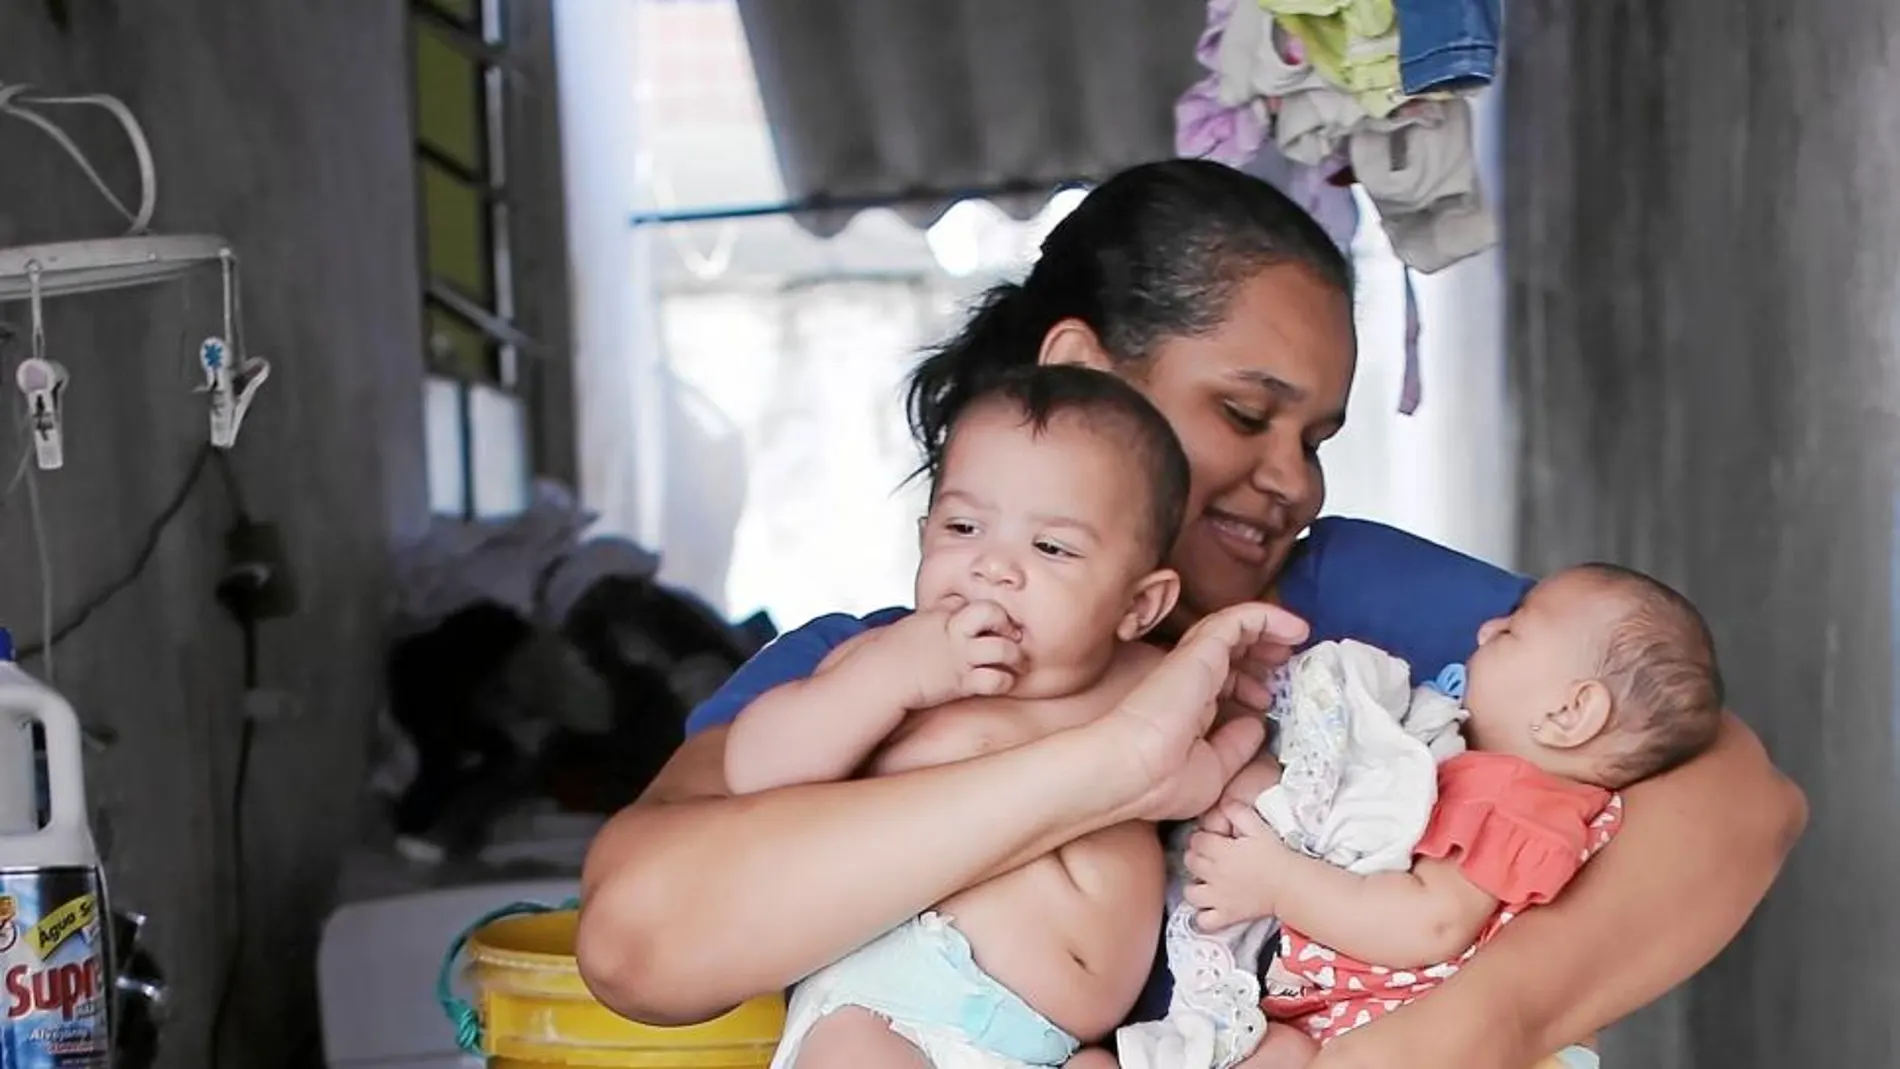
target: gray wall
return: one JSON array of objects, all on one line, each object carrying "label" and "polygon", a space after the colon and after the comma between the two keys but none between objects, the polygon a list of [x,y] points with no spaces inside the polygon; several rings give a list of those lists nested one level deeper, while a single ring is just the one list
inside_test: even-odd
[{"label": "gray wall", "polygon": [[[403,4],[166,0],[162,3],[71,3],[73,27],[57,33],[42,2],[0,2],[0,78],[66,92],[111,91],[127,101],[145,125],[159,164],[158,230],[223,232],[243,257],[249,343],[275,366],[233,456],[250,511],[282,525],[303,602],[300,614],[263,628],[264,685],[295,695],[302,717],[259,728],[244,811],[245,953],[222,1065],[317,1065],[313,951],[341,849],[354,835],[374,709],[389,546],[426,520],[420,423],[420,317]],[[200,1069],[239,906],[232,896],[231,791],[241,706],[238,632],[211,600],[232,509],[216,477],[206,476],[136,581],[56,651],[59,681],[89,722],[118,732],[117,745],[91,759],[88,772],[116,902],[151,915],[151,939],[172,983],[174,1017],[165,1032],[164,1066]],[[49,353],[70,368],[68,467],[40,479],[58,619],[122,573],[207,432],[202,400],[191,395],[195,344],[219,322],[216,271],[188,284],[49,302]],[[123,229],[52,142],[26,124],[0,119],[0,243],[112,235]],[[26,640],[38,633],[39,592],[23,491],[0,506],[0,621]],[[119,189],[134,188],[129,156],[110,118],[65,108],[60,115]],[[14,346],[5,350],[6,442],[15,442]],[[27,306],[7,304],[0,318],[23,326]],[[8,477],[17,453],[3,449]]]},{"label": "gray wall", "polygon": [[[1513,368],[1519,408],[1522,563],[1539,569],[1593,555],[1618,557],[1677,581],[1713,618],[1736,707],[1810,795],[1811,828],[1765,908],[1729,951],[1686,990],[1609,1038],[1609,1064],[1661,1069],[1801,1065],[1895,1065],[1900,999],[1900,920],[1890,902],[1900,879],[1900,841],[1895,838],[1894,480],[1900,376],[1900,6],[1889,0],[1828,0],[1792,7],[1778,0],[1517,0],[1509,6],[1507,247]],[[1657,910],[1694,910],[1694,902],[1656,902]]]}]

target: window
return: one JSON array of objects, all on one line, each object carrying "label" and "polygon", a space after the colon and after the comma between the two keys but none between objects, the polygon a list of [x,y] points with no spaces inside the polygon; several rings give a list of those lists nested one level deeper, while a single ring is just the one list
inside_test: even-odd
[{"label": "window", "polygon": [[[427,369],[425,415],[431,512],[467,519],[510,515],[524,509],[534,474],[564,475],[566,449],[554,440],[536,441],[537,428],[571,426],[548,413],[551,342],[562,332],[545,328],[560,321],[565,287],[560,272],[518,273],[523,261],[547,262],[549,258],[520,256],[523,242],[559,249],[560,228],[523,227],[523,216],[546,217],[522,201],[548,188],[546,174],[521,175],[523,126],[537,121],[520,102],[519,81],[533,77],[534,56],[523,55],[518,34],[522,19],[547,19],[533,4],[508,4],[506,0],[411,0],[411,37],[424,324],[423,355]],[[558,152],[540,167],[558,180]],[[529,304],[551,313],[534,323]]]},{"label": "window", "polygon": [[[918,460],[906,431],[900,391],[920,352],[959,325],[971,299],[985,284],[1026,271],[1044,235],[1083,195],[1073,189],[1054,196],[1039,216],[1019,223],[984,201],[964,201],[923,232],[884,209],[861,212],[834,239],[813,238],[785,216],[738,217],[649,225],[636,230],[645,262],[655,375],[643,388],[657,413],[653,440],[634,443],[654,475],[652,538],[662,555],[662,578],[693,591],[735,618],[762,608],[786,629],[827,611],[863,612],[910,599],[922,488],[906,479]],[[1418,416],[1397,414],[1405,321],[1404,277],[1368,204],[1362,204],[1362,224],[1352,252],[1363,281],[1357,313],[1362,356],[1347,430],[1325,448],[1331,511],[1387,520],[1498,560],[1490,532],[1508,530],[1510,478],[1478,463],[1501,408],[1479,323],[1495,324],[1494,305],[1466,312],[1459,294],[1496,263],[1478,263],[1418,284],[1426,321],[1426,398]],[[660,210],[777,203],[785,197],[736,0],[639,0],[631,68],[638,119],[641,207]],[[602,522],[632,531],[635,524],[607,508]],[[626,107],[609,95],[597,107]]]}]

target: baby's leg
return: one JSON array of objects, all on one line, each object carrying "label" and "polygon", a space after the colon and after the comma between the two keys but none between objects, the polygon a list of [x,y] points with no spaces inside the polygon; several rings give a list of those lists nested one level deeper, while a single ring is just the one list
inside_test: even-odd
[{"label": "baby's leg", "polygon": [[1302,1069],[1318,1055],[1319,1045],[1299,1027],[1275,1023],[1268,1026],[1262,1042],[1254,1053],[1237,1065],[1234,1069]]},{"label": "baby's leg", "polygon": [[1119,1069],[1118,1063],[1114,1055],[1102,1048],[1088,1048],[1078,1052],[1065,1063],[1064,1069]]},{"label": "baby's leg", "polygon": [[932,1069],[929,1061],[916,1046],[892,1030],[883,1018],[863,1008],[846,1006],[827,1014],[813,1025],[805,1036],[794,1064],[795,1069]]}]

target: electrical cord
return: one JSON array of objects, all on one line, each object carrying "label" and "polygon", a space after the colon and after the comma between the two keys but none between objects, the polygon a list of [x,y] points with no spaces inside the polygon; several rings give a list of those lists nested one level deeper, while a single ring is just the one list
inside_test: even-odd
[{"label": "electrical cord", "polygon": [[[50,621],[38,640],[20,646],[17,656],[22,661],[42,655],[80,629],[100,610],[139,579],[155,556],[163,535],[184,508],[216,451],[207,443],[196,453],[184,477],[165,505],[150,524],[130,566],[116,578],[101,588],[56,629],[50,628]],[[29,475],[29,494],[33,490]]]},{"label": "electrical cord", "polygon": [[[247,704],[241,715],[231,799],[232,892],[234,927],[209,1033],[209,1069],[218,1069],[222,1062],[221,1041],[235,1001],[245,945],[245,863],[244,802],[256,730],[256,718]],[[260,687],[259,600],[275,579],[268,568],[241,567],[233,560],[216,590],[217,599],[239,626],[242,640],[241,654],[242,694],[248,697]],[[234,471],[223,452],[213,453],[236,514],[237,531],[253,526]]]},{"label": "electrical cord", "polygon": [[[47,634],[51,632],[54,594],[53,580],[50,566],[48,540],[45,533],[43,513],[39,496],[37,473],[28,467],[25,478],[30,524],[34,540],[37,563],[41,578],[41,634]],[[43,652],[42,663],[43,674],[49,686],[57,686],[57,677],[53,645],[49,643]]]},{"label": "electrical cord", "polygon": [[[233,912],[235,929],[227,956],[209,1035],[209,1069],[218,1069],[221,1063],[221,1039],[235,996],[244,947],[245,907],[243,805],[256,724],[255,719],[247,710],[242,714],[231,799]],[[255,620],[246,615],[239,620],[243,633],[245,694],[257,687],[257,628]]]}]

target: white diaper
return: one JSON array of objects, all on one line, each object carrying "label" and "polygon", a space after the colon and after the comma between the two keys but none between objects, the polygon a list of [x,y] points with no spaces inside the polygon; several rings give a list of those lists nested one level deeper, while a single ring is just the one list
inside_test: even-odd
[{"label": "white diaper", "polygon": [[792,1069],[806,1035],[827,1014],[848,1006],[862,1007],[884,1018],[894,1032],[916,1045],[937,1069],[1037,1069],[1064,1064],[1079,1043],[986,973],[975,962],[968,942],[947,917],[927,911],[798,983],[788,1003],[787,1021],[770,1069]]}]

